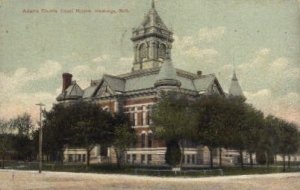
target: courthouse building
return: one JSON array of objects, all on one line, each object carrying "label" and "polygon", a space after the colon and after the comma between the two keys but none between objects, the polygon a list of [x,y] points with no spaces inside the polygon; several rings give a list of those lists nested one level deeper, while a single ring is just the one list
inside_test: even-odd
[{"label": "courthouse building", "polygon": [[[98,80],[92,80],[89,87],[82,89],[76,82],[72,80],[72,74],[68,73],[63,73],[63,83],[62,92],[57,98],[58,103],[66,103],[80,100],[91,101],[102,106],[105,110],[113,112],[123,111],[129,115],[138,137],[138,141],[135,147],[129,149],[126,153],[126,159],[127,163],[136,164],[165,164],[164,156],[166,149],[164,141],[158,140],[153,138],[153,133],[149,127],[151,123],[151,119],[150,115],[152,106],[157,102],[158,96],[161,91],[177,91],[185,95],[191,99],[196,99],[203,95],[216,94],[225,95],[218,81],[217,77],[213,74],[208,74],[204,75],[201,71],[189,72],[174,67],[171,54],[173,40],[173,32],[166,26],[156,10],[154,2],[152,2],[152,6],[139,26],[133,29],[131,39],[134,48],[133,53],[134,59],[131,72],[118,75],[113,75],[105,74]],[[189,165],[198,164],[204,164],[209,162],[209,157],[208,149],[202,146],[189,145],[185,149],[184,156],[184,162]],[[115,162],[115,157],[114,152],[112,148],[96,146],[93,151],[91,157],[91,162]],[[67,148],[65,151],[65,160],[71,162],[84,162],[86,157],[84,149],[74,148]],[[235,75],[234,75],[230,92],[234,95],[242,94],[242,92]]]}]

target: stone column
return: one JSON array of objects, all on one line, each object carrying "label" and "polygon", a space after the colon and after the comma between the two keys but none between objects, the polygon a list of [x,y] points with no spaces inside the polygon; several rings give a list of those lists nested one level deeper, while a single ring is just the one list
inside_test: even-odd
[{"label": "stone column", "polygon": [[137,111],[137,107],[134,107],[134,118],[135,122],[134,120],[135,126],[137,126],[138,122],[138,116]]}]

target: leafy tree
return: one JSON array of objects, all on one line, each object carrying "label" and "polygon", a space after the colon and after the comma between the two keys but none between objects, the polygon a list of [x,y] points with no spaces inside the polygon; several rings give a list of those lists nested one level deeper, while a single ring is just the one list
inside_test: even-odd
[{"label": "leafy tree", "polygon": [[18,135],[23,136],[29,136],[30,133],[33,128],[33,126],[32,122],[31,117],[28,113],[24,113],[23,115],[20,115],[15,118],[13,118],[9,121],[12,128],[17,130]]},{"label": "leafy tree", "polygon": [[172,140],[177,142],[180,148],[181,152],[180,164],[181,166],[183,158],[184,152],[184,145],[187,139],[192,139],[193,135],[195,134],[196,116],[191,108],[190,103],[186,97],[177,93],[173,92],[169,92],[165,93],[162,93],[160,98],[157,104],[153,107],[152,116],[153,125],[152,128],[157,138],[165,140],[167,142]]},{"label": "leafy tree", "polygon": [[210,154],[210,167],[213,168],[213,150],[219,147],[220,153],[219,157],[220,163],[220,167],[222,162],[221,147],[226,147],[227,143],[227,138],[226,115],[225,115],[228,108],[228,100],[222,96],[218,95],[207,95],[209,96],[204,96],[199,99],[195,104],[195,111],[197,114],[198,123],[197,124],[197,135],[196,140],[200,143],[208,147]]},{"label": "leafy tree", "polygon": [[115,152],[116,152],[117,164],[119,168],[124,164],[124,161],[125,151],[136,142],[137,138],[136,135],[135,130],[131,127],[129,118],[123,113],[121,111],[120,113],[116,113],[114,116],[114,123],[113,121],[114,133],[113,144]]},{"label": "leafy tree", "polygon": [[278,147],[279,143],[278,128],[280,124],[280,123],[279,119],[271,115],[268,115],[264,120],[262,127],[259,131],[257,147],[256,152],[257,162],[261,164],[265,164],[264,163],[268,166],[269,166],[269,164],[273,162],[273,156],[277,154],[278,154]]},{"label": "leafy tree", "polygon": [[5,158],[12,149],[12,135],[10,134],[9,125],[7,121],[1,120],[0,121],[0,154],[2,162],[2,168],[4,168],[4,164]]},{"label": "leafy tree", "polygon": [[278,128],[277,126],[279,140],[278,149],[278,153],[282,155],[283,159],[283,169],[285,172],[286,168],[286,162],[285,157],[295,153],[298,151],[300,143],[299,138],[299,132],[297,128],[294,124],[292,124],[280,119],[278,119]]},{"label": "leafy tree", "polygon": [[9,155],[14,157],[18,159],[24,159],[22,160],[28,159],[31,157],[32,151],[32,142],[30,138],[30,132],[32,128],[32,122],[29,114],[26,113],[24,114],[15,118],[13,118],[8,121],[0,120],[0,155],[2,159],[2,166],[4,169],[4,159]]},{"label": "leafy tree", "polygon": [[50,111],[45,113],[45,119],[44,126],[43,130],[44,147],[45,152],[61,159],[62,161],[63,155],[63,151],[66,145],[71,146],[81,147],[85,148],[87,155],[87,161],[86,163],[88,168],[90,164],[90,155],[91,151],[95,146],[99,144],[103,146],[106,146],[113,143],[113,134],[114,130],[112,117],[110,113],[103,110],[100,105],[95,104],[88,102],[81,101],[76,103],[68,104],[59,104],[54,106]]},{"label": "leafy tree", "polygon": [[247,150],[250,156],[250,165],[253,166],[253,154],[255,153],[259,146],[260,132],[263,128],[264,122],[264,116],[262,112],[258,110],[257,110],[250,105],[246,105],[246,116],[245,123],[247,131],[246,130],[247,135],[245,135],[244,141],[246,150]]},{"label": "leafy tree", "polygon": [[[50,160],[61,161],[63,164],[63,151],[66,145],[71,144],[71,137],[73,132],[72,129],[73,122],[77,120],[77,115],[73,114],[73,108],[62,104],[55,104],[50,111],[44,113],[43,136],[43,153],[49,156]],[[38,145],[39,133],[37,129],[33,134],[34,143],[36,152],[38,152]]]},{"label": "leafy tree", "polygon": [[32,145],[32,141],[30,136],[31,130],[32,132],[33,126],[32,121],[30,115],[27,113],[22,114],[24,115],[20,115],[15,118],[13,118],[9,121],[10,129],[14,131],[13,136],[13,140],[12,147],[18,159],[27,160],[31,158],[32,152],[33,150]]},{"label": "leafy tree", "polygon": [[89,167],[90,163],[90,155],[91,151],[95,146],[99,144],[102,146],[112,145],[113,141],[113,134],[114,130],[112,126],[112,121],[113,123],[112,117],[110,113],[103,110],[99,105],[87,102],[80,102],[72,104],[68,108],[69,114],[73,115],[71,122],[70,120],[71,126],[72,136],[69,137],[71,141],[70,140],[70,145],[83,147],[86,149],[87,159],[86,166]]},{"label": "leafy tree", "polygon": [[243,151],[246,149],[247,145],[247,137],[249,129],[252,126],[247,123],[247,104],[245,104],[245,99],[240,97],[230,97],[228,100],[228,105],[226,113],[228,115],[224,118],[226,118],[227,126],[229,126],[226,131],[232,134],[228,136],[228,147],[238,150],[240,155],[239,159],[242,169],[244,166],[243,155]]},{"label": "leafy tree", "polygon": [[165,155],[165,159],[166,163],[173,167],[176,167],[179,163],[180,165],[181,152],[180,147],[178,145],[177,141],[173,140],[171,140],[166,143],[166,145],[167,149]]}]

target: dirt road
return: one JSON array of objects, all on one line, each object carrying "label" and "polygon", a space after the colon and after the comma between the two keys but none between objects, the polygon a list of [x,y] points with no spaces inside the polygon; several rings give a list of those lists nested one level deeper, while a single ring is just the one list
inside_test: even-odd
[{"label": "dirt road", "polygon": [[275,174],[259,175],[236,176],[222,177],[192,178],[166,178],[123,175],[90,174],[76,173],[52,172],[44,172],[40,175],[35,171],[22,171],[0,170],[0,190],[111,190],[126,189],[135,190],[139,189],[148,190],[195,190],[193,189],[202,190],[300,190],[300,173]]}]

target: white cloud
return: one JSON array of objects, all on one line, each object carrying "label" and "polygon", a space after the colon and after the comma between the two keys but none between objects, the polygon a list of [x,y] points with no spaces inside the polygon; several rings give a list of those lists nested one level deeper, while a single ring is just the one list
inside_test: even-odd
[{"label": "white cloud", "polygon": [[43,79],[47,79],[52,77],[55,76],[61,72],[62,68],[61,64],[55,61],[49,60],[47,60],[38,70],[35,77],[35,80]]},{"label": "white cloud", "polygon": [[202,41],[211,42],[219,39],[222,38],[225,32],[225,27],[218,27],[212,28],[204,27],[206,28],[201,28],[198,33],[198,40]]},{"label": "white cloud", "polygon": [[98,63],[109,60],[110,58],[110,56],[105,54],[103,55],[102,55],[91,60],[94,61],[92,62]]},{"label": "white cloud", "polygon": [[[182,61],[178,62],[176,58],[177,66],[183,69],[192,70],[198,69],[202,69],[206,68],[209,72],[210,69],[206,67],[212,67],[212,68],[216,66],[218,57],[219,57],[219,54],[217,50],[213,48],[205,48],[201,47],[198,43],[198,37],[196,36],[185,36],[181,37],[177,36],[174,36],[175,41],[173,47],[174,57],[177,58],[183,57],[186,59]],[[197,59],[197,62],[200,64],[196,66],[200,68],[195,68],[196,65],[191,62],[185,62],[185,60],[187,59]]]},{"label": "white cloud", "polygon": [[201,49],[197,47],[193,47],[189,49],[185,51],[184,50],[184,54],[192,57],[196,57],[202,59],[207,58],[214,57],[218,55],[218,52],[214,49]]},{"label": "white cloud", "polygon": [[[37,109],[35,105],[36,103],[41,102],[45,103],[49,109],[55,100],[56,94],[43,91],[41,91],[38,89],[23,89],[26,85],[30,85],[32,82],[36,82],[40,80],[50,79],[51,80],[56,77],[61,73],[62,67],[57,61],[48,60],[41,64],[39,68],[32,70],[27,69],[29,68],[19,68],[12,74],[0,72],[0,89],[1,87],[0,96],[0,117],[3,118],[8,119],[24,112],[28,112],[30,114],[36,119],[38,116]],[[26,92],[28,90],[37,92]]]},{"label": "white cloud", "polygon": [[[71,74],[73,75],[73,80],[76,80],[79,85],[81,88],[85,88],[89,86],[91,80],[96,80],[101,79],[102,75],[106,73],[115,75],[123,73],[127,71],[128,70],[129,72],[132,65],[133,59],[132,57],[123,57],[116,59],[110,58],[110,56],[108,55],[102,55],[92,60],[93,63],[90,63],[77,65],[72,68],[69,69]],[[96,63],[97,61],[97,64],[93,64]]]},{"label": "white cloud", "polygon": [[[219,27],[210,27],[200,28],[198,32],[194,34],[187,36],[178,36],[174,35],[174,40],[173,51],[176,58],[179,58],[180,56],[184,57],[188,59],[196,59],[199,63],[199,68],[203,69],[207,66],[216,68],[218,63],[217,64],[217,60],[219,56],[219,52],[213,47],[208,46],[204,48],[203,46],[203,42],[209,43],[213,42],[222,38],[225,33],[226,28],[221,26]],[[194,70],[195,65],[190,63],[186,63],[185,61],[180,61],[179,66],[183,68],[188,70],[192,69]],[[206,70],[210,72],[210,67]]]},{"label": "white cloud", "polygon": [[[272,114],[296,123],[300,126],[300,104],[299,91],[300,69],[291,65],[289,59],[286,57],[281,57],[273,58],[270,48],[262,48],[255,52],[253,59],[250,61],[239,65],[236,67],[238,78],[248,100],[253,105],[267,114]],[[227,72],[229,70],[222,66],[222,71]]]},{"label": "white cloud", "polygon": [[73,68],[72,68],[70,72],[73,76],[73,80],[76,80],[79,85],[81,88],[85,88],[89,85],[91,80],[98,79],[100,79],[105,71],[106,71],[105,67],[104,67],[100,65],[92,65],[94,66],[86,65],[78,65]]},{"label": "white cloud", "polygon": [[261,110],[267,115],[268,113],[295,123],[299,125],[300,127],[300,96],[299,94],[294,92],[290,92],[281,96],[276,96],[276,94],[269,89],[264,89],[254,92],[245,92],[245,96],[247,97],[247,101],[252,104],[257,108]]}]

